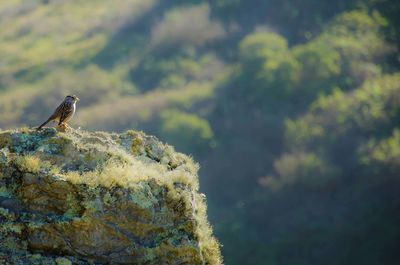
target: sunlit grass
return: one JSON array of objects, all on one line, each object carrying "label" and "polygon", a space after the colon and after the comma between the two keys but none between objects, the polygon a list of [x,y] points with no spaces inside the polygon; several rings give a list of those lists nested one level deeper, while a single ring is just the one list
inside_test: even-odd
[{"label": "sunlit grass", "polygon": [[161,185],[166,185],[172,188],[174,184],[178,183],[190,186],[197,190],[198,186],[198,181],[194,176],[183,170],[168,171],[165,165],[159,164],[149,163],[139,160],[131,161],[131,163],[125,164],[118,161],[114,161],[110,160],[95,169],[95,170],[87,172],[70,171],[65,174],[60,174],[61,177],[70,182],[76,184],[85,184],[94,187],[102,186],[110,188],[115,187],[133,188],[140,182],[154,180]]},{"label": "sunlit grass", "polygon": [[[0,53],[7,55],[0,58],[0,71],[4,73],[13,73],[33,67],[45,66],[52,62],[75,64],[91,57],[102,49],[110,36],[125,22],[139,16],[153,5],[155,1],[141,1],[137,0],[121,1],[99,1],[91,2],[74,0],[76,1],[65,1],[54,3],[32,5],[28,2],[11,5],[1,4],[0,11],[11,13],[15,12],[11,19],[3,21],[0,33]],[[17,15],[20,10],[24,10],[23,15]]]},{"label": "sunlit grass", "polygon": [[35,173],[39,172],[41,165],[41,161],[39,157],[27,155],[25,156],[20,156],[15,159],[15,162],[18,168],[22,171],[28,172]]},{"label": "sunlit grass", "polygon": [[[195,103],[206,99],[212,96],[216,86],[210,83],[197,83],[193,82],[182,88],[167,90],[157,90],[148,93],[142,96],[133,96],[123,97],[110,101],[105,101],[104,103],[98,104],[80,111],[76,118],[79,123],[94,129],[99,129],[105,126],[109,128],[114,128],[120,130],[124,128],[129,128],[129,125],[135,120],[146,120],[154,116],[158,111],[172,107],[188,107]],[[93,116],[93,113],[102,113],[102,115]]]}]

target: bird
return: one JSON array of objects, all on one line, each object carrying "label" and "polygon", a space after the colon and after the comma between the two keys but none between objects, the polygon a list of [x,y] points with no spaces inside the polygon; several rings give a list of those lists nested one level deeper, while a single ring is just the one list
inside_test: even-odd
[{"label": "bird", "polygon": [[41,130],[43,126],[44,126],[51,121],[58,121],[58,126],[62,126],[67,127],[67,123],[73,116],[76,110],[76,102],[80,100],[76,95],[67,95],[64,100],[56,109],[52,115],[42,124],[37,128],[37,130]]}]

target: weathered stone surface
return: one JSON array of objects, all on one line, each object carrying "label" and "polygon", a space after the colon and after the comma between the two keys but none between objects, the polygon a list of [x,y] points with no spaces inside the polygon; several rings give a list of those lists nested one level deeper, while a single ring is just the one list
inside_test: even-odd
[{"label": "weathered stone surface", "polygon": [[70,130],[65,133],[60,133],[51,128],[39,132],[26,130],[0,132],[0,264],[221,264],[219,246],[213,236],[206,218],[204,196],[198,193],[197,165],[185,155],[175,152],[172,147],[162,144],[154,137],[147,136],[142,133],[131,131],[121,134],[114,134]]}]

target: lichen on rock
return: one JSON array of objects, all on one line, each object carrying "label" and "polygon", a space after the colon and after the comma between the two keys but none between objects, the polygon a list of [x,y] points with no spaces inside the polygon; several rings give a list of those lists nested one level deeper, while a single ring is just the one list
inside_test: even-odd
[{"label": "lichen on rock", "polygon": [[204,195],[198,192],[197,165],[188,157],[175,151],[171,146],[163,144],[154,137],[148,136],[141,132],[131,131],[121,134],[72,130],[62,133],[50,128],[39,132],[27,129],[0,132],[0,264],[208,264],[213,265],[222,263],[219,246],[207,221]]}]

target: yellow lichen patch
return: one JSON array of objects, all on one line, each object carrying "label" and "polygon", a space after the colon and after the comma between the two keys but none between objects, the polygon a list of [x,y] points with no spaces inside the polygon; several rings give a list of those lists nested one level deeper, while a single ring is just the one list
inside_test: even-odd
[{"label": "yellow lichen patch", "polygon": [[22,127],[21,129],[20,127],[20,132],[25,133],[29,133],[30,129],[27,127]]},{"label": "yellow lichen patch", "polygon": [[[185,246],[177,247],[163,242],[160,246],[153,249],[150,251],[152,257],[157,257],[157,261],[163,262],[159,264],[175,264],[176,260],[180,260],[184,264],[190,264],[197,265],[205,264],[198,252],[198,250],[194,247],[189,245]],[[219,263],[209,263],[212,264],[221,264]]]},{"label": "yellow lichen patch", "polygon": [[171,171],[166,173],[166,178],[170,180],[172,184],[181,184],[185,186],[191,187],[197,190],[199,186],[198,180],[196,176],[188,173],[187,171],[181,170],[174,170],[176,171]]},{"label": "yellow lichen patch", "polygon": [[57,265],[72,265],[72,263],[69,259],[61,257],[62,258],[56,258],[56,260],[55,260]]},{"label": "yellow lichen patch", "polygon": [[41,162],[39,158],[35,156],[28,155],[24,156],[19,156],[14,159],[16,166],[22,171],[34,173],[38,173],[40,169],[41,165]]},{"label": "yellow lichen patch", "polygon": [[49,169],[49,173],[53,175],[56,175],[60,173],[60,168],[56,166],[51,166]]},{"label": "yellow lichen patch", "polygon": [[132,142],[131,149],[131,153],[134,155],[138,155],[142,150],[140,149],[143,149],[142,142],[143,141],[139,138],[135,138]]}]

